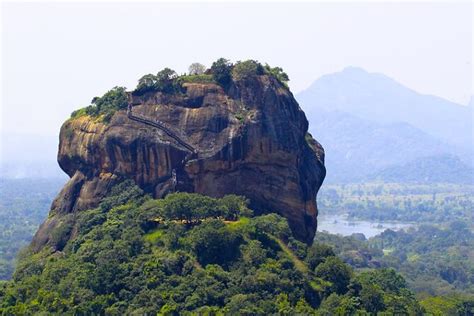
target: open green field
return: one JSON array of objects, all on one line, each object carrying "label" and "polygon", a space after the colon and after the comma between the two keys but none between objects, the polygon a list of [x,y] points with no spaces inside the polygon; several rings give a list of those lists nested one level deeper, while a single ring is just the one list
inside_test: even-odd
[{"label": "open green field", "polygon": [[469,223],[474,223],[473,211],[474,207],[474,186],[451,184],[435,184],[427,185],[388,183],[368,183],[366,184],[324,185],[318,195],[319,208],[328,213],[347,213],[349,218],[379,221],[395,221],[440,223],[453,220],[463,220]]}]

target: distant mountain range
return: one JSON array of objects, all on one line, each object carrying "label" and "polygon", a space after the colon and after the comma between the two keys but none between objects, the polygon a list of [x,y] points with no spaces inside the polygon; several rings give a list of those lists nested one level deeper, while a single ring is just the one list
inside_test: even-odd
[{"label": "distant mountain range", "polygon": [[462,162],[458,157],[450,155],[441,155],[437,156],[423,157],[409,162],[403,165],[397,165],[387,168],[375,173],[368,177],[368,180],[382,180],[388,182],[421,183],[435,183],[439,182],[465,184],[472,184],[474,181],[474,176],[473,169]]},{"label": "distant mountain range", "polygon": [[[456,182],[452,175],[459,174],[462,168],[468,177],[459,177],[459,182],[463,183],[472,178],[473,141],[472,134],[472,106],[463,106],[437,97],[418,94],[384,75],[369,73],[359,68],[349,67],[341,72],[324,76],[317,80],[306,90],[297,95],[297,99],[304,110],[310,123],[310,131],[315,138],[321,142],[326,151],[327,182],[353,182],[366,181],[375,177],[380,180],[400,182],[417,179],[421,182]],[[423,162],[424,169],[410,168],[411,176],[407,176],[402,170]],[[434,176],[426,176],[431,172]],[[447,161],[446,157],[454,158]]]}]

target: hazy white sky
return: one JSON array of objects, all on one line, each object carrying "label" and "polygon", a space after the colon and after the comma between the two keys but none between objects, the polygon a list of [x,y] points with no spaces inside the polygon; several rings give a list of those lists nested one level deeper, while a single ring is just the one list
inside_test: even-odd
[{"label": "hazy white sky", "polygon": [[209,65],[220,56],[234,61],[251,58],[283,67],[289,75],[293,92],[298,93],[323,74],[339,71],[347,66],[358,66],[372,72],[384,73],[418,92],[440,96],[465,105],[472,94],[472,3],[453,3],[373,3],[299,3],[224,4],[118,3],[114,4],[4,3],[2,9],[2,110],[1,114],[2,136],[10,133],[56,135],[61,124],[74,109],[88,105],[91,99],[117,85],[133,89],[140,75],[156,72],[166,66],[185,73],[189,64],[196,61]]}]

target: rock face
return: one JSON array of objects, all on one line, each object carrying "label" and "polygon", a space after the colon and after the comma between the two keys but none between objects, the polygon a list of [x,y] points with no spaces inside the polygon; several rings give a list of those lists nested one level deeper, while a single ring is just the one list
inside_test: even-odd
[{"label": "rock face", "polygon": [[66,121],[61,128],[58,158],[59,165],[71,178],[53,203],[50,216],[40,228],[31,244],[36,252],[51,241],[51,232],[64,216],[95,207],[119,179],[131,178],[144,190],[159,198],[172,191],[192,192],[218,197],[228,194],[244,195],[250,200],[252,208],[259,212],[276,212],[287,218],[294,233],[300,240],[310,243],[314,237],[317,224],[316,194],[325,177],[324,150],[307,132],[308,124],[305,115],[289,90],[271,76],[261,75],[250,79],[235,82],[226,90],[215,84],[186,83],[182,94],[149,93],[141,96],[129,95],[133,105],[132,114],[160,121],[198,151],[195,155],[161,130],[152,126],[131,120],[125,111],[117,111],[109,123],[102,123],[88,116],[84,116]]}]

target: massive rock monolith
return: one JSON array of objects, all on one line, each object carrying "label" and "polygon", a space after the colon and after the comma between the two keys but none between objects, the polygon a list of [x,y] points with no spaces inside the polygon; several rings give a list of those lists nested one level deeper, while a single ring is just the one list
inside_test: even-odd
[{"label": "massive rock monolith", "polygon": [[38,250],[50,243],[52,230],[60,223],[63,216],[96,207],[114,184],[125,178],[131,178],[144,190],[159,199],[171,191],[193,192],[216,197],[228,194],[245,195],[250,201],[250,207],[259,212],[276,212],[288,219],[291,229],[300,240],[310,243],[314,237],[317,225],[316,195],[325,177],[324,150],[307,132],[308,122],[303,112],[287,87],[270,75],[260,75],[243,80],[235,81],[225,89],[214,83],[185,83],[181,93],[150,92],[139,96],[129,93],[134,115],[159,121],[197,151],[194,155],[161,129],[129,119],[125,110],[116,111],[108,124],[86,115],[66,121],[61,128],[58,161],[62,169],[69,175],[70,179],[53,203],[50,215],[37,232],[32,244],[33,249]]}]

